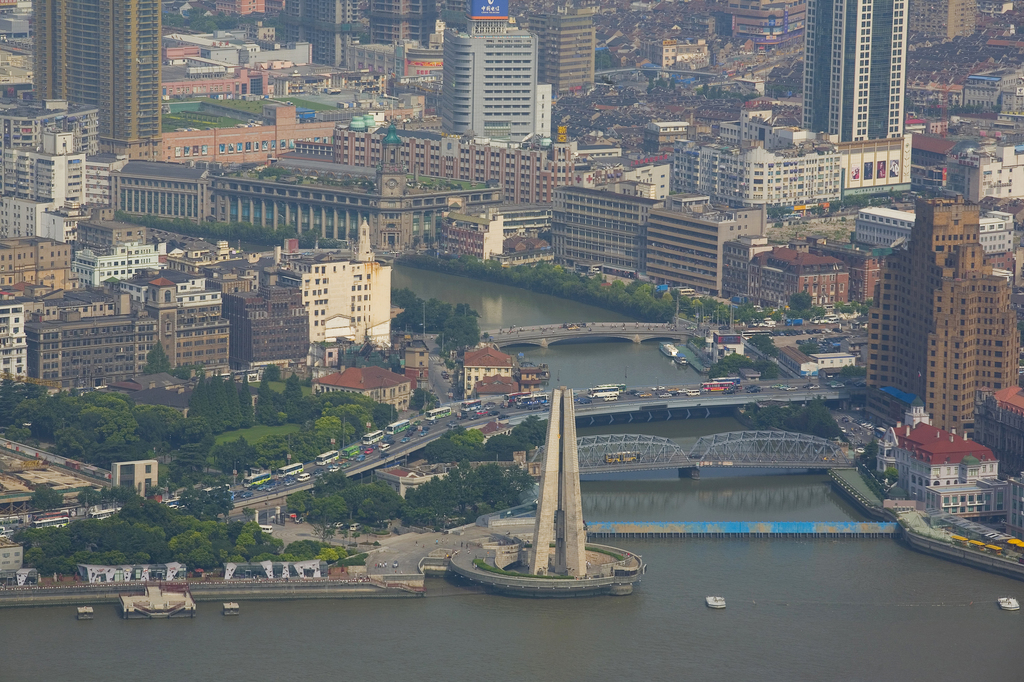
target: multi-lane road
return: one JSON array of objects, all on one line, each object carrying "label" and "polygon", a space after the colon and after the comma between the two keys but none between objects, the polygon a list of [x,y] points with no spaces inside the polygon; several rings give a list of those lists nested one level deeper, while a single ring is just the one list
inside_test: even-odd
[{"label": "multi-lane road", "polygon": [[[612,401],[588,398],[586,390],[578,393],[576,417],[585,423],[588,417],[595,423],[643,422],[673,418],[701,418],[710,414],[710,408],[721,408],[768,400],[794,402],[802,402],[820,397],[826,400],[848,400],[857,389],[812,382],[791,382],[785,383],[751,382],[740,387],[733,393],[703,393],[697,397],[678,393],[682,386],[642,387],[628,390]],[[459,410],[459,403],[452,403],[453,417],[440,420],[424,434],[412,437],[406,442],[397,441],[384,451],[376,449],[361,462],[352,461],[348,468],[341,470],[349,477],[360,476],[383,466],[399,463],[448,431],[447,423],[453,421],[465,428],[479,427],[498,417],[491,415],[456,420],[453,414]],[[236,494],[235,506],[264,508],[296,491],[313,488],[318,470],[327,468],[310,465],[305,470],[315,475],[310,481],[285,486],[279,485],[268,491],[253,491],[252,498],[240,499]],[[496,403],[488,406],[491,411],[497,411],[512,424],[518,424],[531,415],[544,416],[546,409],[505,408]],[[758,386],[759,392],[750,392],[752,386]]]}]

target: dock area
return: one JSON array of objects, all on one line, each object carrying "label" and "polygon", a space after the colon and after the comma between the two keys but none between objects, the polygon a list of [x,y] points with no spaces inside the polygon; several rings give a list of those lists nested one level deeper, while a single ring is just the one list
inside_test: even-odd
[{"label": "dock area", "polygon": [[630,523],[610,522],[597,522],[586,525],[588,538],[815,538],[828,539],[881,538],[899,534],[898,524],[893,522],[634,522]]},{"label": "dock area", "polygon": [[183,617],[195,617],[196,611],[196,604],[187,586],[183,585],[165,585],[161,586],[147,585],[143,594],[120,594],[123,618],[142,618],[149,619]]}]

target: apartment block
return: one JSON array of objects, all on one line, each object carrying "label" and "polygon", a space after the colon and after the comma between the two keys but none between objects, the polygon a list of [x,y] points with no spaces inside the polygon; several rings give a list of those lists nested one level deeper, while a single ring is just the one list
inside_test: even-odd
[{"label": "apartment block", "polygon": [[123,153],[134,159],[157,159],[160,151],[156,142],[161,132],[160,70],[161,4],[155,0],[115,0],[102,6],[83,0],[39,0],[33,3],[35,28],[34,51],[35,88],[39,98],[63,100],[97,108],[101,151]]},{"label": "apartment block", "polygon": [[554,96],[581,91],[594,84],[595,56],[596,41],[594,23],[595,7],[574,7],[568,5],[556,7],[554,13],[535,14],[527,15],[525,28],[538,36],[538,81],[550,84]]},{"label": "apartment block", "polygon": [[774,247],[768,245],[768,237],[741,237],[725,242],[722,248],[722,296],[728,298],[738,296],[747,297],[749,292],[749,273],[751,260],[759,253],[771,251]]},{"label": "apartment block", "polygon": [[43,146],[43,133],[71,133],[74,141],[68,153],[93,155],[99,152],[99,110],[95,106],[71,104],[65,100],[56,99],[39,102],[26,102],[10,108],[0,110],[0,129],[2,133],[5,147],[15,147],[35,149]]},{"label": "apartment block", "polygon": [[975,32],[978,7],[978,0],[920,0],[909,3],[908,24],[909,30],[918,33],[922,33],[947,39],[952,39],[958,36],[970,36]]}]

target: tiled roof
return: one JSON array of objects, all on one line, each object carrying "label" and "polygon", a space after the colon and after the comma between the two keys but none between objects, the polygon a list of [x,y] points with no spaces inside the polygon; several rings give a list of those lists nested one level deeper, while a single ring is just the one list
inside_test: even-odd
[{"label": "tiled roof", "polygon": [[475,390],[478,395],[491,395],[506,394],[512,392],[517,392],[519,389],[518,383],[510,377],[494,375],[496,376],[489,376],[476,383]]},{"label": "tiled roof", "polygon": [[1019,414],[1024,413],[1024,389],[1014,385],[998,391],[994,391],[994,397],[1000,407],[1014,411]]},{"label": "tiled roof", "polygon": [[996,458],[988,447],[967,439],[961,435],[955,435],[928,424],[920,423],[911,428],[905,426],[895,429],[900,447],[913,453],[915,459],[930,464],[960,464],[965,457],[972,456],[982,462],[995,462]]},{"label": "tiled roof", "polygon": [[512,367],[512,357],[493,348],[488,347],[474,351],[467,351],[464,356],[464,367]]}]

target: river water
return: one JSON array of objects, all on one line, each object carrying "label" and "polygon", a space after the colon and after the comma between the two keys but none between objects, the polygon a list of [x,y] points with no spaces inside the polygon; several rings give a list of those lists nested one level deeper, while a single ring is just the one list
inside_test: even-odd
[{"label": "river water", "polygon": [[[214,604],[202,604],[196,620],[120,621],[113,605],[98,607],[95,621],[77,622],[68,607],[0,611],[0,681],[73,679],[77,681],[363,679],[468,682],[484,679],[587,680],[626,678],[642,680],[813,681],[1003,679],[1024,680],[1017,652],[1024,635],[1024,612],[999,612],[994,599],[1004,595],[1024,596],[1021,583],[917,554],[890,540],[622,540],[617,544],[643,555],[650,568],[632,596],[556,601],[507,598],[469,592],[440,580],[429,580],[427,599],[245,602],[238,618],[223,618]],[[590,520],[827,521],[860,519],[855,510],[831,492],[820,474],[585,482],[582,486],[584,513]],[[550,302],[547,297],[464,282],[455,287],[477,310],[513,310],[520,323],[553,322],[570,309],[527,312]],[[628,425],[629,431],[661,435],[685,442],[704,434],[738,429],[735,419],[721,418]],[[435,273],[416,273],[420,295],[434,296],[454,285]],[[729,605],[725,611],[708,610],[702,601],[709,594],[724,595]],[[627,425],[581,429],[585,433],[620,431]],[[573,319],[600,319],[592,310]]]},{"label": "river water", "polygon": [[[393,288],[409,288],[423,299],[435,298],[452,303],[466,303],[480,314],[479,324],[482,331],[512,326],[559,324],[571,322],[631,321],[635,319],[595,307],[493,283],[481,282],[445,274],[397,266],[394,270],[392,281]],[[636,344],[625,341],[596,342],[552,345],[545,349],[535,346],[513,346],[506,348],[507,352],[523,355],[528,360],[549,365],[552,385],[562,385],[582,389],[605,383],[625,383],[632,386],[683,385],[698,383],[700,377],[694,370],[675,365],[660,352],[658,341]]]}]

